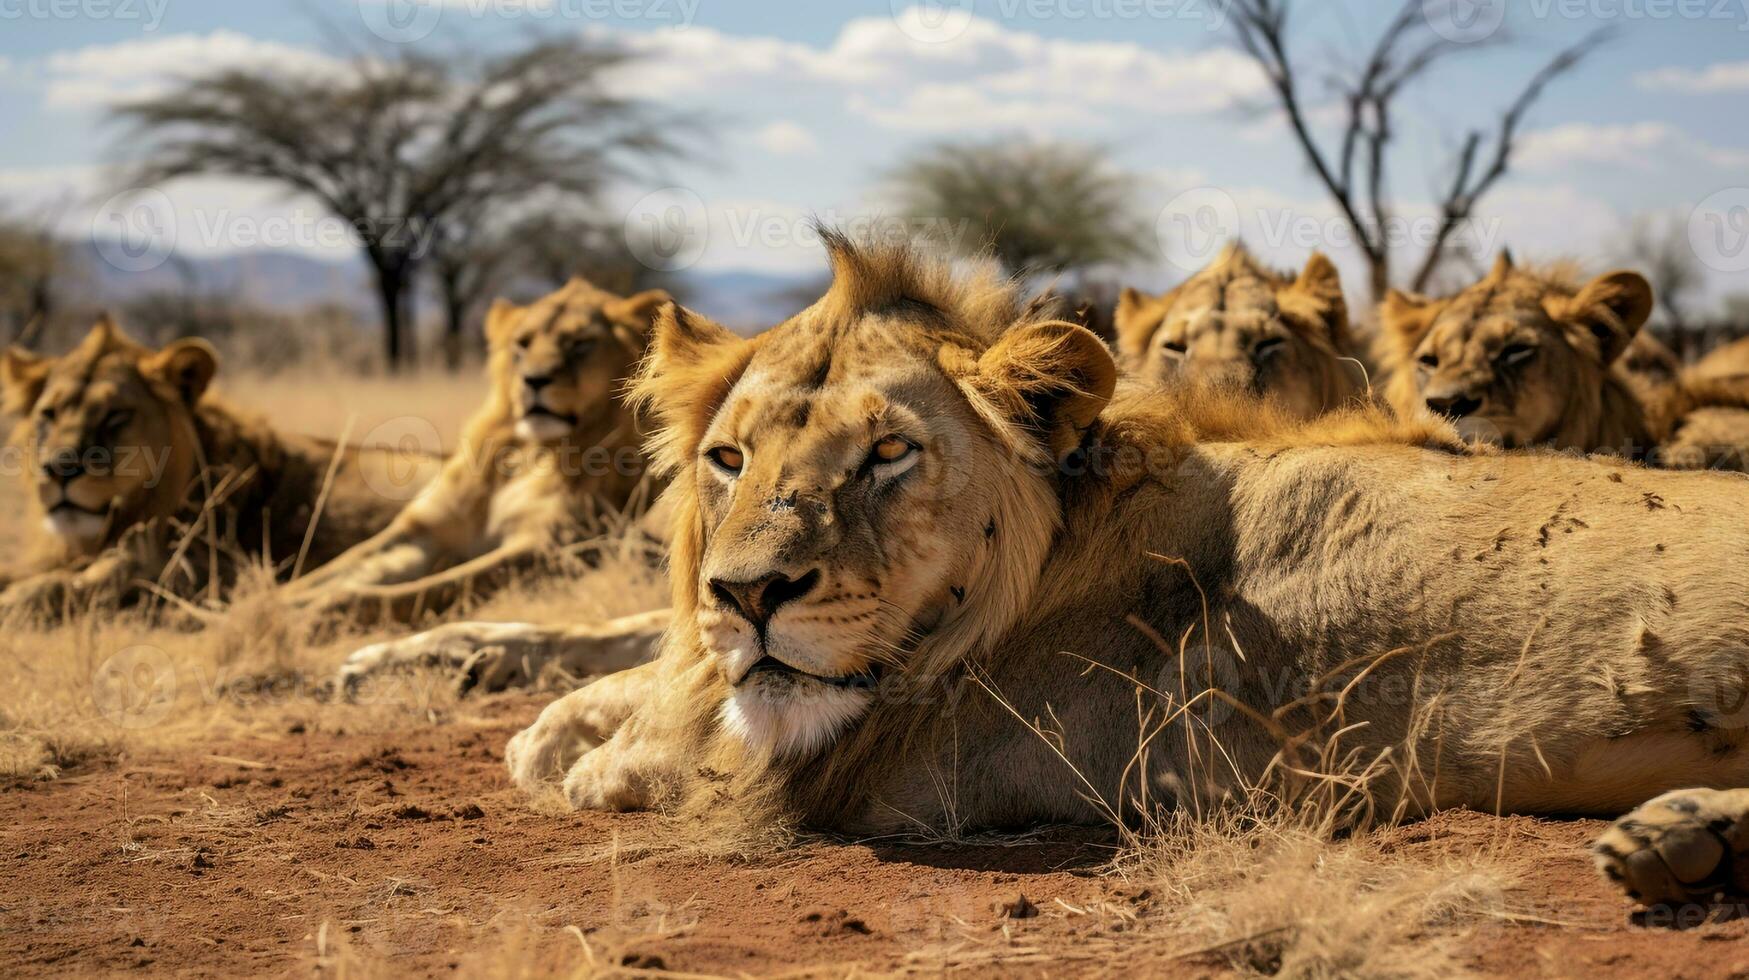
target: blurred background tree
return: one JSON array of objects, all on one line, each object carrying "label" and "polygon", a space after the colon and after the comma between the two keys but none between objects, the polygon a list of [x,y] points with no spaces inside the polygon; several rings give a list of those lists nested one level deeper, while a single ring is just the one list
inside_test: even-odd
[{"label": "blurred background tree", "polygon": [[1137,219],[1139,181],[1111,167],[1099,148],[1003,137],[992,141],[946,142],[927,147],[904,159],[886,175],[908,230],[939,239],[965,256],[990,251],[1010,273],[1080,276],[1093,267],[1148,258],[1156,252],[1151,224]]},{"label": "blurred background tree", "polygon": [[5,331],[0,336],[0,343],[34,348],[58,309],[60,297],[76,272],[77,262],[73,252],[54,232],[55,217],[62,208],[56,206],[35,214],[16,213],[0,207],[0,326]]},{"label": "blurred background tree", "polygon": [[595,203],[612,183],[662,161],[683,156],[686,137],[699,131],[699,123],[613,93],[604,84],[608,73],[627,64],[632,55],[597,41],[579,37],[539,41],[506,54],[478,57],[407,50],[355,55],[342,72],[299,78],[264,70],[230,69],[187,77],[163,93],[120,106],[113,113],[127,128],[121,144],[133,157],[128,186],[149,186],[199,174],[259,179],[314,199],[355,231],[371,271],[383,322],[383,355],[391,370],[414,360],[415,288],[426,261],[438,253],[440,293],[471,294],[469,284],[442,275],[477,261],[495,232],[480,225],[496,208],[536,197]]}]

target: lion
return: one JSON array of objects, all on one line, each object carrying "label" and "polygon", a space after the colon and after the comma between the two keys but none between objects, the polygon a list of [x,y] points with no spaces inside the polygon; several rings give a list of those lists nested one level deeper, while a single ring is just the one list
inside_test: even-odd
[{"label": "lion", "polygon": [[1264,268],[1241,244],[1233,244],[1198,274],[1164,294],[1153,298],[1128,287],[1121,292],[1115,314],[1119,363],[1127,374],[1168,383],[1195,382],[1226,386],[1273,399],[1297,416],[1308,419],[1366,396],[1365,371],[1355,358],[1339,273],[1327,257],[1315,253],[1297,278]]},{"label": "lion", "polygon": [[202,339],[178,340],[156,351],[129,339],[109,316],[101,317],[76,349],[58,358],[9,349],[0,360],[4,413],[18,418],[7,450],[24,481],[40,530],[31,552],[1,580],[0,614],[132,603],[154,590],[179,597],[215,598],[236,578],[242,561],[264,561],[281,575],[325,562],[385,527],[411,492],[434,475],[437,461],[420,455],[354,447],[275,431],[267,422],[231,407],[208,390],[219,367],[214,350]]},{"label": "lion", "polygon": [[1641,899],[1726,884],[1749,802],[1686,787],[1749,787],[1749,744],[1733,693],[1749,664],[1749,482],[1732,473],[1656,471],[1621,461],[1469,447],[1447,423],[1359,406],[1307,423],[1222,393],[1119,390],[1114,362],[1098,339],[1071,323],[1022,319],[1000,280],[956,274],[905,249],[865,247],[828,235],[834,281],[820,302],[763,335],[746,340],[681,307],[663,310],[636,390],[657,421],[653,459],[671,477],[673,618],[659,658],[558,699],[505,750],[513,781],[532,790],[557,780],[573,806],[606,810],[688,805],[860,836],[1132,820],[1157,807],[1195,807],[1333,760],[1351,760],[1337,788],[1385,815],[1463,806],[1507,812],[1618,815],[1653,798],[1600,842],[1600,861]]},{"label": "lion", "polygon": [[484,597],[517,576],[542,569],[565,550],[587,545],[634,503],[646,473],[636,418],[616,395],[641,358],[654,310],[670,299],[661,289],[620,298],[579,278],[527,307],[497,300],[486,317],[492,389],[437,478],[380,533],[286,589],[292,603],[367,618],[379,615],[401,621],[446,609],[464,596]]},{"label": "lion", "polygon": [[1719,347],[1700,359],[1690,370],[1692,376],[1708,378],[1726,378],[1745,375],[1749,375],[1749,338],[1742,338]]},{"label": "lion", "polygon": [[[1659,380],[1672,365],[1648,344],[1635,345],[1654,305],[1651,285],[1635,271],[1615,271],[1581,284],[1567,267],[1544,270],[1520,267],[1503,251],[1486,278],[1451,298],[1435,299],[1391,290],[1381,305],[1381,360],[1389,369],[1388,398],[1400,413],[1430,412],[1451,418],[1467,436],[1510,448],[1545,447],[1589,453],[1608,452],[1676,468],[1745,468],[1749,434],[1749,384],[1682,374]],[[1621,362],[1629,356],[1638,368],[1630,372]]]}]

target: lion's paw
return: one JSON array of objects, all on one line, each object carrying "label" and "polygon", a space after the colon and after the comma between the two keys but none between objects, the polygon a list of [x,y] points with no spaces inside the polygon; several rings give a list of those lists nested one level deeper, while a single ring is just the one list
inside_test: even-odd
[{"label": "lion's paw", "polygon": [[629,811],[647,808],[649,804],[646,781],[636,776],[636,769],[625,762],[610,742],[599,750],[588,753],[576,761],[566,775],[563,786],[564,794],[573,807],[582,810],[615,811]]},{"label": "lion's paw", "polygon": [[459,694],[476,692],[493,693],[529,683],[539,650],[531,650],[529,644],[516,642],[521,633],[511,625],[456,623],[411,636],[363,647],[349,656],[339,671],[341,690],[354,695],[364,682],[388,673],[414,669],[437,669],[449,672]]},{"label": "lion's paw", "polygon": [[1616,821],[1593,845],[1599,870],[1632,898],[1647,906],[1708,902],[1721,893],[1749,897],[1749,790],[1686,789],[1665,793]]},{"label": "lion's paw", "polygon": [[512,737],[506,747],[506,764],[513,784],[527,793],[559,781],[581,756],[597,744],[576,722],[564,698],[547,707],[532,725]]}]

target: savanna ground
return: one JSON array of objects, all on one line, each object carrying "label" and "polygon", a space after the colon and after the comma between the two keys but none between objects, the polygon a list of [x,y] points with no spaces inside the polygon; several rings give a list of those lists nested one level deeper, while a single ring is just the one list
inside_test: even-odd
[{"label": "savanna ground", "polygon": [[[87,617],[47,631],[12,623],[0,631],[0,971],[9,976],[145,971],[197,975],[644,975],[964,973],[978,975],[1136,974],[1332,976],[1749,976],[1749,919],[1722,908],[1681,924],[1637,913],[1594,874],[1585,846],[1601,824],[1458,813],[1352,836],[1278,818],[1190,820],[1139,838],[1096,829],[952,840],[809,841],[780,848],[727,848],[655,815],[568,814],[552,799],[530,801],[509,787],[500,762],[506,739],[533,719],[550,692],[457,698],[440,677],[411,677],[374,687],[355,703],[333,699],[326,681],[346,653],[389,632],[315,633],[260,589],[241,597],[219,625],[197,632],[129,617]],[[351,380],[325,372],[229,381],[227,395],[308,432],[360,436],[413,410],[449,440],[484,389],[479,383],[441,378]],[[661,581],[629,562],[580,573],[576,582],[512,591],[470,611],[473,618],[557,620],[629,614],[663,603]],[[12,548],[22,532],[23,502],[11,487],[0,498],[0,547]]]}]

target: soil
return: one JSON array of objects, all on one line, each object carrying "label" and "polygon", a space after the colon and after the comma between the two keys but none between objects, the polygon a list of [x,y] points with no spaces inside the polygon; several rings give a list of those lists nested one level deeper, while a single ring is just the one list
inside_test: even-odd
[{"label": "soil", "polygon": [[[278,736],[238,739],[117,763],[51,781],[0,786],[0,972],[7,976],[144,972],[199,976],[323,974],[362,964],[393,975],[477,975],[547,963],[590,972],[672,971],[715,974],[914,972],[1057,976],[1067,973],[1218,974],[1219,963],[1162,957],[1163,944],[1123,940],[1150,896],[1106,871],[1113,841],[1097,831],[1062,831],[981,844],[818,842],[751,859],[727,859],[663,845],[663,821],[653,816],[545,813],[509,787],[500,760],[505,739],[532,718],[544,698],[503,696],[487,700],[476,723],[369,736],[292,728]],[[1749,921],[1720,911],[1685,929],[1637,914],[1594,873],[1584,848],[1598,822],[1513,820],[1512,839],[1535,852],[1528,904],[1549,913],[1504,923],[1475,946],[1474,970],[1502,976],[1749,977]],[[1449,813],[1393,831],[1392,847],[1450,849],[1498,838],[1502,822],[1480,813]]]}]

